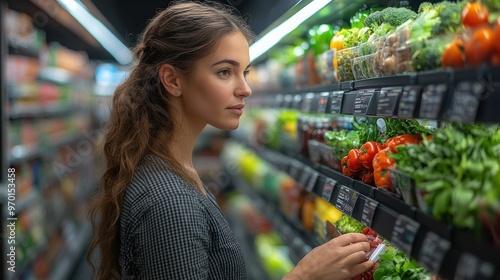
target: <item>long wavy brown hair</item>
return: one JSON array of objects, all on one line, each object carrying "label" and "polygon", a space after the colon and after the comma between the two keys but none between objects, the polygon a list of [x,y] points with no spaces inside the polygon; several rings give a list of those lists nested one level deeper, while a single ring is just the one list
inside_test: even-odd
[{"label": "long wavy brown hair", "polygon": [[[91,204],[90,218],[94,232],[87,256],[87,261],[92,265],[93,277],[105,280],[120,278],[120,268],[118,263],[120,242],[119,238],[120,220],[123,198],[137,166],[145,155],[156,155],[170,163],[172,170],[189,182],[195,183],[188,173],[164,147],[169,143],[175,124],[170,114],[166,91],[159,78],[159,67],[164,64],[169,64],[185,75],[189,75],[196,61],[213,51],[222,37],[231,32],[240,31],[250,42],[254,36],[246,23],[235,10],[228,6],[211,2],[189,2],[184,1],[174,3],[156,15],[148,24],[133,50],[135,62],[127,79],[117,87],[112,99],[110,116],[105,126],[103,145],[104,169],[101,179],[100,193]],[[93,257],[97,251],[99,256],[94,266]]]}]

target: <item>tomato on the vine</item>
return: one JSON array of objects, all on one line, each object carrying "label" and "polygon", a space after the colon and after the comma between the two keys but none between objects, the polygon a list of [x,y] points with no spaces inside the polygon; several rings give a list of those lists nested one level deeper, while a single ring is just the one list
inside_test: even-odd
[{"label": "tomato on the vine", "polygon": [[374,156],[378,153],[379,149],[376,141],[369,141],[365,143],[359,148],[359,161],[365,168],[369,169],[373,169],[372,161],[373,161]]},{"label": "tomato on the vine", "polygon": [[480,27],[474,31],[473,35],[465,45],[466,62],[473,66],[478,66],[483,63],[488,61],[489,57],[492,53],[494,49],[494,43],[493,32],[490,27]]},{"label": "tomato on the vine", "polygon": [[464,67],[465,63],[464,58],[464,46],[463,41],[459,39],[456,39],[451,42],[447,44],[444,50],[442,57],[442,67],[444,68],[448,67],[456,69],[460,69]]},{"label": "tomato on the vine", "polygon": [[461,21],[464,26],[469,27],[476,27],[483,24],[487,24],[489,19],[489,11],[487,7],[483,4],[479,2],[475,1],[470,1],[472,2],[467,3],[462,11],[461,17]]},{"label": "tomato on the vine", "polygon": [[347,161],[347,165],[350,170],[354,172],[358,172],[362,170],[363,169],[363,165],[360,163],[359,158],[359,150],[357,149],[351,149],[348,154],[347,157],[348,157]]}]

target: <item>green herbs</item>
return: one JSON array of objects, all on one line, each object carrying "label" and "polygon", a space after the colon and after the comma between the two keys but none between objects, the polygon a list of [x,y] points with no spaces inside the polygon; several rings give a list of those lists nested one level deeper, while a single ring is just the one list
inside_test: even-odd
[{"label": "green herbs", "polygon": [[358,133],[354,131],[340,130],[342,131],[327,131],[324,137],[327,145],[333,147],[334,154],[339,160],[347,154],[349,150],[359,147],[360,143]]},{"label": "green herbs", "polygon": [[386,253],[380,255],[380,262],[377,268],[374,273],[374,280],[393,280],[397,279],[402,280],[418,280],[430,278],[429,277],[428,273],[426,273],[424,268],[420,267],[414,260],[410,260],[401,252],[393,248],[388,248]]},{"label": "green herbs", "polygon": [[398,148],[398,153],[390,155],[396,160],[398,169],[412,175],[418,189],[428,192],[424,197],[425,202],[430,206],[429,210],[435,218],[452,224],[460,228],[470,229],[479,233],[481,226],[478,216],[479,205],[484,209],[498,209],[500,198],[500,130],[498,126],[490,126],[471,124],[450,124],[446,126],[435,130],[432,136],[432,140],[425,139],[421,145],[411,145]]}]

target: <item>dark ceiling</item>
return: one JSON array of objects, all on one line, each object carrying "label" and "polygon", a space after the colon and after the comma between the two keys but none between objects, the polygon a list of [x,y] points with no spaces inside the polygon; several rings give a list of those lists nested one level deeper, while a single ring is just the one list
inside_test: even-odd
[{"label": "dark ceiling", "polygon": [[[135,44],[136,39],[147,23],[158,11],[168,6],[171,0],[144,0],[140,1],[126,0],[80,0],[84,3],[89,2],[101,13],[105,23],[129,48]],[[36,27],[45,31],[47,42],[55,41],[68,48],[87,52],[92,60],[114,61],[113,57],[99,45],[90,43],[81,36],[70,30],[56,18],[57,12],[51,13],[51,7],[57,5],[55,0],[0,0],[7,3],[7,7],[13,10],[26,13],[34,18],[34,23]],[[260,33],[300,0],[277,0],[273,1],[263,0],[216,0],[218,2],[234,6],[246,18],[252,29],[256,34]],[[46,9],[40,8],[41,3],[45,3]]]}]

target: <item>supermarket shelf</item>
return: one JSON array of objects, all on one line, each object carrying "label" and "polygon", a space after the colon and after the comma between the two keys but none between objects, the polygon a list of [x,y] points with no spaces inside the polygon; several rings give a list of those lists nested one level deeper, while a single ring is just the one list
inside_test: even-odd
[{"label": "supermarket shelf", "polygon": [[74,79],[73,74],[69,71],[61,68],[53,67],[45,67],[39,71],[38,78],[39,80],[61,85],[70,85],[71,83]]},{"label": "supermarket shelf", "polygon": [[22,198],[17,201],[15,209],[16,212],[18,213],[31,206],[38,200],[39,200],[39,195],[37,191],[32,191],[31,193]]},{"label": "supermarket shelf", "polygon": [[500,116],[497,112],[497,104],[500,104],[500,67],[484,66],[474,69],[429,71],[410,74],[368,79],[324,86],[312,87],[273,96],[265,95],[257,96],[252,104],[261,103],[265,106],[296,109],[306,113],[344,114],[377,117],[387,117],[410,118],[464,122],[496,123],[500,122]]},{"label": "supermarket shelf", "polygon": [[[310,251],[321,244],[319,240],[312,234],[306,231],[299,221],[296,220],[283,214],[275,202],[273,202],[253,190],[249,184],[237,176],[233,175],[231,177],[232,183],[235,187],[249,198],[257,209],[270,221],[274,229],[282,239],[284,243],[288,245],[290,249],[289,255],[293,263],[296,264]],[[228,174],[232,174],[230,171]]]},{"label": "supermarket shelf", "polygon": [[56,107],[48,108],[28,109],[30,110],[24,109],[12,110],[9,114],[9,119],[12,120],[20,119],[37,118],[48,118],[64,116],[69,115],[75,112],[75,109],[78,110],[78,108],[73,108],[66,106],[58,106]]},{"label": "supermarket shelf", "polygon": [[424,267],[434,273],[449,279],[500,279],[500,249],[492,245],[473,237],[471,233],[456,229],[435,219],[412,206],[408,205],[394,194],[375,188],[343,175],[339,172],[300,156],[291,157],[278,152],[264,148],[253,148],[254,152],[260,157],[291,176],[307,190],[320,196],[345,213],[371,228],[406,254],[414,258]]},{"label": "supermarket shelf", "polygon": [[19,55],[32,58],[38,59],[40,54],[40,52],[29,45],[23,44],[13,38],[8,38],[8,54],[13,55]]},{"label": "supermarket shelf", "polygon": [[16,274],[22,277],[23,275],[26,271],[41,254],[48,249],[48,243],[45,243],[31,250],[28,254],[28,258],[24,265],[16,270]]},{"label": "supermarket shelf", "polygon": [[36,147],[25,147],[21,145],[13,147],[10,154],[10,164],[13,165],[19,164],[36,158],[47,157],[51,156],[54,150],[56,150],[61,147],[75,142],[80,140],[85,139],[85,135],[80,134],[79,135],[65,138],[52,144],[48,147],[44,148]]}]

